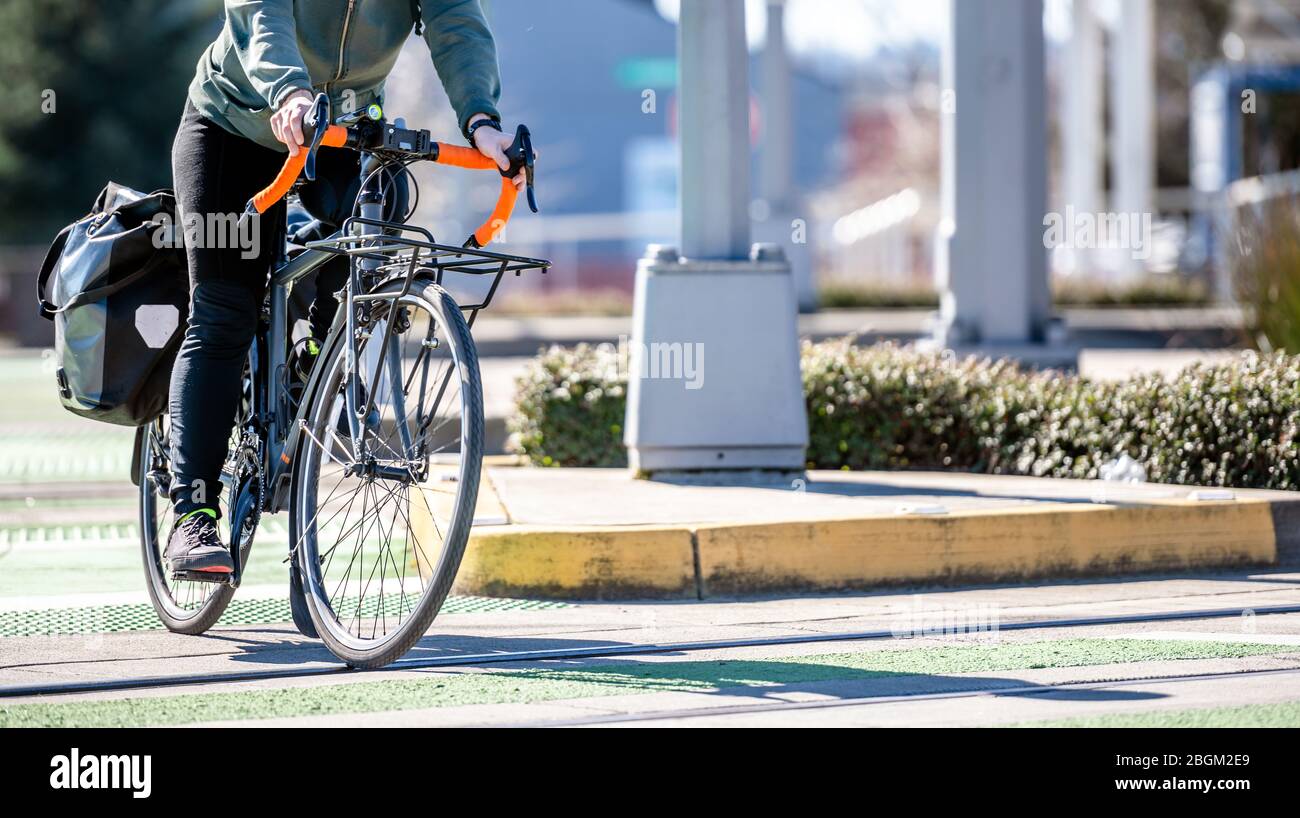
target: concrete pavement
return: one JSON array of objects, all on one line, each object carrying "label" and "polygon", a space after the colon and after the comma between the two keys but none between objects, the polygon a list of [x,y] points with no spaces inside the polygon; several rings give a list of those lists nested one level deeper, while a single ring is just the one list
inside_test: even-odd
[{"label": "concrete pavement", "polygon": [[[203,637],[178,637],[161,631],[0,639],[0,686],[187,674],[213,674],[210,684],[173,688],[0,699],[0,724],[257,724],[402,726],[667,724],[698,725],[979,725],[1129,718],[1165,723],[1261,719],[1271,724],[1300,724],[1300,613],[1009,631],[1009,624],[1034,620],[1300,605],[1300,574],[1271,572],[910,592],[677,603],[581,603],[550,609],[441,616],[412,655],[416,658],[757,637],[804,637],[879,630],[899,638],[681,651],[650,655],[484,664],[459,668],[397,670],[219,683],[221,673],[325,669],[336,665],[321,648],[282,625],[219,627]],[[951,627],[978,619],[978,629]]]},{"label": "concrete pavement", "polygon": [[[481,494],[510,525],[479,527],[462,569],[460,593],[472,596],[591,598],[663,596],[685,598],[748,593],[859,588],[891,583],[981,581],[1122,571],[1283,564],[1295,560],[1300,511],[1295,494],[1239,491],[1229,497],[1170,486],[1118,487],[1113,484],[951,474],[818,473],[786,476],[740,475],[725,479],[634,481],[621,471],[511,469],[491,465]],[[134,494],[126,478],[132,430],[94,424],[61,411],[37,357],[0,357],[0,371],[12,399],[0,408],[0,430],[7,438],[0,464],[0,555],[13,548],[0,580],[17,597],[31,578],[58,577],[64,595],[138,589]],[[253,584],[276,587],[283,574],[284,519],[265,519],[254,554]],[[60,573],[60,550],[93,546],[81,562],[98,570]],[[489,405],[508,408],[509,377],[489,378]]]}]

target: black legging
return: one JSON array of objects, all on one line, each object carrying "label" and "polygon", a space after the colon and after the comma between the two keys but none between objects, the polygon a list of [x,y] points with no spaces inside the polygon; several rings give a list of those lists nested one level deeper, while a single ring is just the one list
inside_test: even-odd
[{"label": "black legging", "polygon": [[[237,407],[243,365],[257,325],[271,264],[283,244],[284,204],[280,203],[261,216],[256,245],[251,252],[229,242],[228,230],[187,231],[186,248],[191,288],[190,320],[173,370],[169,404],[173,481],[170,496],[179,514],[205,507],[219,510],[220,476]],[[172,160],[175,189],[184,227],[201,213],[205,227],[219,223],[209,215],[241,214],[248,199],[275,177],[286,156],[228,131],[206,119],[187,103],[173,146]],[[359,156],[353,151],[329,150],[318,153],[317,180],[303,189],[302,201],[332,231],[350,214],[359,184]],[[338,305],[332,294],[342,287],[348,270],[345,258],[327,263],[319,272],[310,321],[315,329],[328,326]]]}]

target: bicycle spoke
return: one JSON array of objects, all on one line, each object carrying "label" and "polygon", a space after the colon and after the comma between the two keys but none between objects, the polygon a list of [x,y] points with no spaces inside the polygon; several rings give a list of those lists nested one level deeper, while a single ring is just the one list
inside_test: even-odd
[{"label": "bicycle spoke", "polygon": [[[310,598],[321,613],[318,622],[333,639],[359,651],[380,644],[407,630],[412,618],[428,623],[426,599],[433,590],[444,596],[459,559],[446,560],[453,532],[458,530],[462,549],[473,515],[466,516],[466,491],[476,491],[477,480],[416,484],[416,479],[437,481],[449,453],[456,463],[465,457],[462,426],[468,387],[454,355],[453,341],[441,336],[442,326],[420,302],[402,305],[411,319],[395,330],[385,356],[374,352],[385,337],[382,323],[390,313],[385,308],[371,323],[360,325],[365,332],[351,354],[341,348],[333,354],[310,417],[298,481],[303,482],[295,548],[305,548],[304,563],[310,570]],[[355,448],[350,435],[336,431],[345,413],[343,396],[352,383],[360,385],[370,407]],[[481,443],[469,450],[476,469]],[[349,373],[343,358],[355,360],[355,372]],[[463,466],[450,467],[464,479]],[[429,458],[441,453],[437,466]]]}]

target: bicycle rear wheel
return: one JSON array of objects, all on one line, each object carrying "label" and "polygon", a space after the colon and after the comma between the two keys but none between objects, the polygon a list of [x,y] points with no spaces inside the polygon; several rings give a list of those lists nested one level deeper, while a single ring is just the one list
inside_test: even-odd
[{"label": "bicycle rear wheel", "polygon": [[145,428],[140,436],[138,457],[139,519],[142,553],[148,591],[155,611],[166,628],[173,632],[191,635],[202,634],[216,623],[233,597],[234,589],[226,585],[174,579],[164,557],[172,514],[171,504],[167,491],[171,481],[169,448],[168,419],[165,415]]},{"label": "bicycle rear wheel", "polygon": [[[326,368],[310,405],[295,464],[290,538],[301,574],[309,612],[320,637],[334,654],[355,667],[381,667],[401,657],[424,635],[450,590],[471,530],[479,483],[483,444],[482,393],[476,351],[462,312],[450,295],[430,281],[417,280],[400,300],[392,335],[382,355],[391,301],[371,302],[370,317],[358,322],[357,380],[361,401],[376,382],[372,412],[357,424],[365,446],[355,449],[348,426],[346,391],[350,382],[346,343],[336,343],[317,365]],[[401,292],[399,282],[379,292]]]}]

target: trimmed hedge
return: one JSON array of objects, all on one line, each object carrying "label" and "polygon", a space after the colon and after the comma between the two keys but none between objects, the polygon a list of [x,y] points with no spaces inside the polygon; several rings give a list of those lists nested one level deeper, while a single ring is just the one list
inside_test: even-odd
[{"label": "trimmed hedge", "polygon": [[[886,344],[861,347],[847,339],[804,345],[802,367],[810,430],[808,467],[826,469],[920,469],[1096,479],[1101,465],[1126,453],[1143,464],[1151,481],[1177,484],[1292,489],[1300,487],[1300,357],[1247,353],[1231,365],[1190,367],[1172,379],[1148,375],[1117,383],[1097,382],[1055,372],[1025,372],[1009,361],[954,357]],[[539,466],[625,466],[621,439],[627,379],[612,348],[583,346],[568,350],[553,348],[539,356],[519,383],[517,415],[510,422],[515,448]]]},{"label": "trimmed hedge", "polygon": [[620,366],[619,352],[611,346],[581,344],[572,348],[553,346],[539,354],[516,382],[515,414],[508,419],[511,450],[526,455],[534,465],[563,467],[621,467],[627,465],[626,451],[621,443],[626,403],[626,372]]}]

